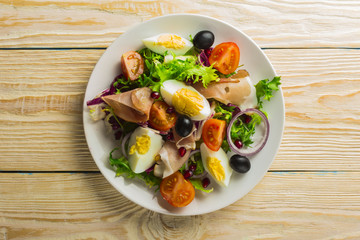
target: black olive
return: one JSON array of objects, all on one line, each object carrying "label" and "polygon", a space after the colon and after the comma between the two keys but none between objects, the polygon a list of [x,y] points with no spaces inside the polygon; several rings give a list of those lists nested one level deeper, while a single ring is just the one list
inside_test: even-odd
[{"label": "black olive", "polygon": [[178,135],[182,137],[184,137],[188,136],[191,132],[193,128],[193,123],[191,119],[187,116],[185,115],[182,115],[178,116],[175,126],[175,130]]},{"label": "black olive", "polygon": [[233,170],[240,173],[245,173],[249,171],[251,167],[251,165],[249,160],[247,157],[236,154],[230,158],[230,165]]},{"label": "black olive", "polygon": [[207,30],[203,30],[203,31],[198,32],[193,39],[193,43],[196,48],[201,49],[207,49],[211,47],[213,45],[214,41],[215,38],[213,33]]}]

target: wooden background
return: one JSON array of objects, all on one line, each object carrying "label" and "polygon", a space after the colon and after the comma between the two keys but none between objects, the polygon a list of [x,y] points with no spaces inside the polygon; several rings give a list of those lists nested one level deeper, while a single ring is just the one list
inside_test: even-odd
[{"label": "wooden background", "polygon": [[[293,239],[360,239],[360,2],[356,0],[298,1],[214,0],[204,1],[198,0],[166,1],[66,0],[62,1],[40,0],[0,0],[0,239],[105,239]],[[171,13],[199,13],[227,21],[242,30],[262,47],[282,79],[282,85],[286,106],[286,122],[284,136],[278,155],[266,176],[249,194],[229,207],[206,215],[183,217],[166,216],[146,210],[128,200],[115,190],[98,171],[87,148],[82,125],[82,103],[87,82],[94,66],[101,55],[113,40],[133,25],[158,16]]]}]

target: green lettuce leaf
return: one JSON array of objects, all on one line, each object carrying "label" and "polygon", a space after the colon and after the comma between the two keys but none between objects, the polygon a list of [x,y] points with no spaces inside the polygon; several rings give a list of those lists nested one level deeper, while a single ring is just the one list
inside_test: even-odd
[{"label": "green lettuce leaf", "polygon": [[119,149],[117,147],[110,152],[109,157],[109,162],[111,166],[116,168],[116,177],[122,176],[128,178],[136,178],[142,180],[146,185],[150,187],[150,188],[155,186],[157,187],[156,192],[157,190],[158,192],[161,181],[161,179],[155,176],[154,176],[153,172],[147,173],[148,172],[137,173],[133,172],[130,167],[128,160],[123,156],[119,158],[114,158],[113,156],[113,152]]},{"label": "green lettuce leaf", "polygon": [[256,90],[256,94],[258,103],[259,109],[261,109],[263,104],[263,99],[269,101],[273,96],[273,91],[275,91],[279,90],[279,87],[278,87],[281,83],[281,77],[279,76],[275,76],[270,82],[269,79],[265,79],[258,82],[255,86]]},{"label": "green lettuce leaf", "polygon": [[233,140],[240,139],[243,144],[248,147],[253,143],[252,137],[254,134],[256,125],[257,125],[261,123],[261,118],[260,116],[256,114],[252,114],[251,117],[251,121],[248,123],[243,122],[240,116],[240,118],[236,120],[232,126],[230,133]]},{"label": "green lettuce leaf", "polygon": [[190,179],[189,181],[191,182],[195,189],[208,193],[209,193],[213,191],[213,188],[209,189],[205,189],[202,185],[202,181],[199,179]]},{"label": "green lettuce leaf", "polygon": [[[195,154],[188,160],[188,166],[192,165],[190,164],[194,164],[196,165],[196,169],[193,174],[195,175],[199,175],[203,173],[204,171],[204,167],[202,161],[200,152],[199,152]],[[183,175],[186,169],[186,164],[183,164],[181,168],[179,170]]]},{"label": "green lettuce leaf", "polygon": [[195,83],[198,82],[202,82],[203,86],[207,87],[209,83],[220,80],[217,74],[215,69],[211,67],[205,67],[201,65],[197,64],[197,57],[189,55],[184,59],[178,59],[173,56],[173,60],[164,63],[164,57],[161,55],[153,52],[149,49],[146,48],[139,51],[138,52],[144,59],[146,70],[140,77],[139,80],[144,86],[148,86],[154,91],[159,91],[164,81],[172,79],[182,81],[186,81],[190,79]]},{"label": "green lettuce leaf", "polygon": [[234,111],[236,107],[230,106],[226,106],[226,105],[221,103],[217,101],[215,101],[215,115],[212,117],[217,119],[226,121],[227,125],[228,125],[232,118],[233,111]]}]

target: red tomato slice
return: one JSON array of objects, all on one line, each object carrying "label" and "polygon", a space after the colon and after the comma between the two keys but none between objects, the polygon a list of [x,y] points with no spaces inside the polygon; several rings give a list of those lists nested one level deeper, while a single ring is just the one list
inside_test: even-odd
[{"label": "red tomato slice", "polygon": [[175,125],[177,118],[177,116],[175,112],[171,113],[167,113],[167,108],[170,106],[163,101],[156,101],[152,106],[150,110],[149,120],[148,121],[151,126],[156,129],[162,131],[166,131],[173,127]]},{"label": "red tomato slice", "polygon": [[193,186],[189,181],[185,180],[182,174],[178,171],[173,174],[163,179],[160,185],[160,192],[164,199],[168,201],[172,206],[179,207],[184,207],[191,203],[195,196],[195,190]]},{"label": "red tomato slice", "polygon": [[220,149],[225,135],[226,123],[225,121],[217,119],[210,119],[205,122],[205,123],[202,130],[202,137],[204,142],[210,150],[217,151]]},{"label": "red tomato slice", "polygon": [[232,73],[236,70],[239,65],[240,55],[240,50],[236,43],[232,42],[225,42],[216,46],[212,51],[209,58],[210,65],[214,64],[213,67],[223,74],[228,74]]},{"label": "red tomato slice", "polygon": [[121,68],[124,75],[126,79],[135,80],[144,72],[144,62],[140,54],[134,51],[129,51],[125,53],[124,53],[121,58]]},{"label": "red tomato slice", "polygon": [[164,198],[166,199],[170,199],[172,194],[174,191],[177,184],[182,184],[182,183],[184,180],[184,178],[181,173],[177,171],[177,172],[163,179],[160,185],[160,191]]}]

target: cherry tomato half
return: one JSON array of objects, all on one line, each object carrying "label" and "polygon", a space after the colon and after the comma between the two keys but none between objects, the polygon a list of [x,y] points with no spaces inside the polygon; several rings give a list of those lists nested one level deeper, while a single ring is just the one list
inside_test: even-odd
[{"label": "cherry tomato half", "polygon": [[239,65],[240,55],[240,50],[236,43],[232,42],[225,42],[216,46],[212,51],[209,58],[209,62],[211,65],[214,64],[213,67],[223,74],[228,74],[232,73],[236,70]]},{"label": "cherry tomato half", "polygon": [[167,110],[170,106],[163,101],[155,101],[150,110],[150,114],[148,122],[154,128],[161,131],[166,131],[173,127],[175,125],[177,118],[176,112],[168,113]]},{"label": "cherry tomato half", "polygon": [[225,135],[226,123],[225,121],[217,119],[210,119],[205,122],[205,123],[202,130],[202,137],[204,142],[210,150],[217,151],[220,149]]},{"label": "cherry tomato half", "polygon": [[185,180],[182,174],[178,171],[173,174],[163,179],[160,185],[160,192],[164,199],[168,201],[172,206],[179,207],[184,207],[191,203],[195,196],[195,190],[193,186],[189,181]]},{"label": "cherry tomato half", "polygon": [[121,68],[124,75],[126,79],[135,80],[144,72],[144,62],[140,54],[134,51],[127,51],[129,52],[124,53],[121,58]]}]

